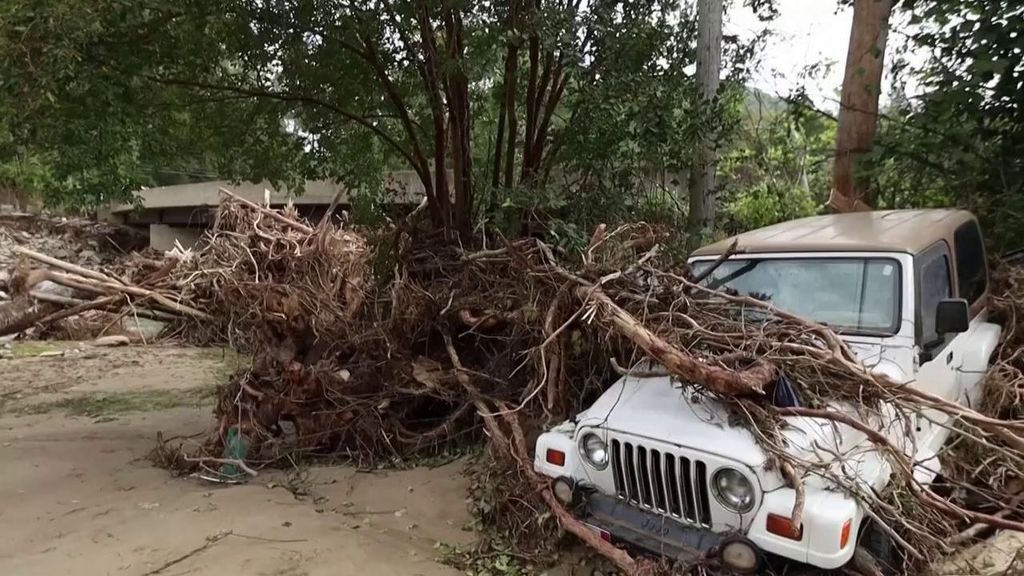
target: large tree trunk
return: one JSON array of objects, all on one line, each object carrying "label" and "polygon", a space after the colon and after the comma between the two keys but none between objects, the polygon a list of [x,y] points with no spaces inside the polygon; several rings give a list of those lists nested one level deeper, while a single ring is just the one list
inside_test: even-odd
[{"label": "large tree trunk", "polygon": [[0,336],[18,333],[32,327],[37,321],[54,311],[54,307],[48,304],[35,302],[25,297],[9,302],[0,303]]},{"label": "large tree trunk", "polygon": [[[515,160],[515,151],[518,128],[517,122],[516,105],[517,82],[519,55],[519,47],[517,39],[510,39],[507,51],[504,83],[505,97],[505,112],[507,116],[507,148],[505,152],[504,177],[504,187],[509,190],[514,184],[513,180]],[[510,38],[515,35],[518,17],[517,13],[518,3],[513,0],[510,9],[510,16],[509,33]]]},{"label": "large tree trunk", "polygon": [[[507,41],[499,118],[495,140],[494,171],[491,184],[496,187],[535,189],[543,184],[545,163],[557,153],[557,146],[548,147],[552,131],[552,120],[565,93],[571,75],[565,64],[571,57],[565,46],[558,46],[561,39],[545,26],[545,3],[541,0],[512,0],[509,5]],[[524,207],[521,217],[521,232],[528,235],[534,228],[536,215],[532,207]],[[555,10],[569,10],[578,16],[582,0],[575,0],[562,6],[554,2],[548,3],[548,8]],[[578,48],[581,58],[591,40],[588,32]],[[526,86],[519,86],[521,62]],[[518,112],[521,108],[524,113],[521,131]],[[518,162],[519,172],[518,180],[514,177]],[[522,47],[526,57],[521,58]]]},{"label": "large tree trunk", "polygon": [[472,234],[473,224],[473,194],[469,91],[468,80],[462,67],[464,55],[463,23],[461,15],[458,11],[449,9],[445,15],[446,39],[448,54],[447,76],[445,83],[449,120],[451,125],[450,132],[455,195],[453,223],[458,233],[464,241],[469,241]]},{"label": "large tree trunk", "polygon": [[892,9],[892,0],[855,0],[852,28],[841,98],[833,175],[833,185],[828,204],[831,210],[838,212],[870,210],[873,203],[872,193],[869,183],[857,175],[858,161],[871,151],[877,129],[879,100],[889,19]]},{"label": "large tree trunk", "polygon": [[[708,132],[704,137],[696,161],[690,171],[689,184],[688,248],[692,250],[700,245],[709,235],[714,226],[717,155],[715,147],[716,133]],[[705,106],[713,106],[719,90],[722,47],[723,0],[698,0],[698,8],[697,83],[700,96]]]}]

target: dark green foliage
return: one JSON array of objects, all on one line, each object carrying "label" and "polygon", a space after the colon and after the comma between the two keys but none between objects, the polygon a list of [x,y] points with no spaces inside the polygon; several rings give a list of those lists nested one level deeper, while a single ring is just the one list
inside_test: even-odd
[{"label": "dark green foliage", "polygon": [[[124,198],[140,186],[217,178],[270,179],[291,184],[326,173],[341,175],[349,164],[340,154],[319,152],[339,145],[340,140],[325,136],[313,144],[303,132],[286,128],[297,125],[292,106],[276,100],[207,90],[199,87],[239,75],[255,75],[259,69],[243,66],[256,47],[251,38],[257,34],[236,2],[194,1],[53,0],[45,2],[14,0],[0,6],[0,107],[7,122],[0,126],[0,167],[25,158],[40,158],[51,178],[41,184],[16,175],[13,184],[25,187],[41,186],[51,203],[85,208]],[[366,163],[365,153],[356,163]]]},{"label": "dark green foliage", "polygon": [[723,216],[720,226],[723,231],[731,234],[817,213],[823,209],[831,184],[831,170],[836,128],[833,120],[800,103],[785,103],[758,92],[752,92],[745,106],[746,114],[733,145],[726,153],[720,166]]},{"label": "dark green foliage", "polygon": [[[383,169],[410,169],[418,146],[425,161],[433,161],[435,123],[424,84],[415,2],[196,0],[11,0],[0,8],[0,184],[45,192],[50,203],[87,208],[123,198],[139,187],[218,178],[260,180],[294,186],[309,178],[336,178],[366,193],[357,211],[361,221],[379,221]],[[513,234],[522,231],[523,220],[540,220],[548,231],[578,240],[596,223],[646,218],[681,223],[685,175],[697,138],[713,129],[725,145],[737,120],[739,89],[753,48],[726,37],[725,67],[730,85],[716,107],[696,106],[691,76],[696,32],[689,4],[675,0],[644,0],[639,2],[541,3],[539,12],[524,19],[513,34],[507,27],[510,2],[456,3],[464,22],[465,59],[442,61],[440,69],[457,64],[469,80],[471,148],[476,214]],[[536,178],[521,178],[528,88],[528,42],[538,36],[542,63],[549,53],[564,72],[565,89],[544,132]],[[492,187],[495,135],[504,94],[504,57],[511,45],[519,45],[516,107],[519,121],[511,182]],[[755,2],[766,16],[771,14],[772,2]]]},{"label": "dark green foliage", "polygon": [[878,184],[879,200],[884,206],[899,207],[957,205],[973,209],[985,220],[989,240],[997,250],[1024,246],[1024,43],[1024,5],[1014,0],[917,0],[904,3],[903,8],[911,14],[911,43],[931,57],[919,71],[897,62],[898,73],[914,75],[921,83],[925,94],[912,100],[898,98],[883,123],[874,157],[866,168]]}]

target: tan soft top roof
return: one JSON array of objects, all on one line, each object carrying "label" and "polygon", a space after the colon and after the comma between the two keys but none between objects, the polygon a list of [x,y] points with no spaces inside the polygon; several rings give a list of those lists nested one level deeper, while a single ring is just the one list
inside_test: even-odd
[{"label": "tan soft top roof", "polygon": [[867,251],[918,253],[941,239],[951,239],[956,228],[974,218],[968,211],[949,209],[925,209],[921,210],[904,210],[860,212],[810,217],[782,223],[744,233],[699,249],[692,256],[720,255],[728,248],[734,239],[738,240],[738,248],[747,253],[790,252]]}]

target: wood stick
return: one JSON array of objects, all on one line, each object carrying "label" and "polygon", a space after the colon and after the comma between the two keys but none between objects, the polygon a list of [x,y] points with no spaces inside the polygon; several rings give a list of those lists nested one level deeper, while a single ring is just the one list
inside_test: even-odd
[{"label": "wood stick", "polygon": [[325,228],[330,221],[332,215],[339,203],[344,192],[343,190],[339,190],[333,198],[329,206],[318,223],[317,228]]},{"label": "wood stick", "polygon": [[127,284],[120,284],[95,280],[87,278],[55,273],[51,273],[47,278],[57,283],[82,290],[94,292],[101,294],[121,293],[151,300],[167,310],[199,319],[209,320],[213,318],[206,313],[171,299],[153,290]]},{"label": "wood stick", "polygon": [[504,417],[510,424],[512,431],[512,439],[502,431],[493,415],[496,411],[484,401],[475,387],[471,384],[450,337],[445,335],[445,343],[449,356],[456,369],[457,378],[474,400],[474,405],[482,418],[495,446],[497,446],[518,465],[521,470],[537,487],[542,498],[549,506],[562,527],[579,538],[613,563],[626,574],[638,574],[638,562],[624,550],[615,547],[601,538],[568,512],[554,497],[549,480],[542,479],[534,470],[526,449],[524,435],[515,415],[503,406],[499,406]]},{"label": "wood stick", "polygon": [[86,301],[49,294],[33,292],[31,296],[37,300],[57,303],[67,305],[72,305],[72,307],[56,312],[45,317],[35,323],[43,325],[91,310],[108,306],[117,302],[121,298],[118,296],[108,296],[90,301]]},{"label": "wood stick", "polygon": [[791,522],[798,530],[802,530],[802,518],[805,505],[806,495],[805,487],[800,474],[798,474],[796,469],[790,462],[783,462],[779,465],[781,471],[795,492],[794,504],[791,513]]},{"label": "wood stick", "polygon": [[230,530],[207,538],[206,543],[199,547],[192,550],[187,553],[169,561],[157,568],[147,572],[142,576],[154,576],[196,555],[209,548],[231,534]]},{"label": "wood stick", "polygon": [[237,466],[239,469],[253,477],[258,477],[258,472],[250,467],[243,461],[239,459],[208,457],[193,457],[185,456],[184,459],[189,462],[204,463],[211,463],[233,465]]},{"label": "wood stick", "polygon": [[35,300],[67,306],[76,306],[88,301],[78,299],[59,295],[36,291],[34,291],[29,294]]},{"label": "wood stick", "polygon": [[474,314],[471,310],[464,309],[459,311],[458,316],[459,320],[467,327],[471,330],[489,330],[513,320],[516,316],[512,313],[497,311],[486,311],[481,315]]},{"label": "wood stick", "polygon": [[[73,307],[58,311],[35,322],[35,324],[44,325],[94,309],[101,309],[113,312],[121,312],[121,308],[114,305],[125,297],[120,294],[107,296],[94,300],[84,300],[43,293],[33,292],[31,296],[40,301]],[[167,312],[145,308],[133,308],[131,312],[136,316],[163,321],[171,321],[180,317]]]},{"label": "wood stick", "polygon": [[[95,286],[105,288],[107,293],[111,291],[126,293],[138,297],[149,298],[169,310],[201,319],[210,320],[211,316],[196,309],[172,300],[152,290],[130,285],[97,272],[75,265],[20,247],[15,247],[15,252],[63,270],[71,272],[82,278],[65,278],[70,282],[76,282],[79,289]],[[50,279],[61,284],[55,279],[61,276],[55,276]]]},{"label": "wood stick", "polygon": [[124,284],[124,282],[101,273],[45,255],[23,247],[15,247],[14,252],[51,266],[57,268],[88,278],[98,281],[119,284]]},{"label": "wood stick", "polygon": [[712,262],[710,266],[700,273],[694,276],[691,281],[694,284],[699,284],[717,269],[722,264],[732,256],[738,252],[738,240],[733,240],[729,247],[717,258]]},{"label": "wood stick", "polygon": [[[526,447],[525,436],[515,414],[503,408],[501,412],[512,430],[512,444],[507,447],[522,471],[538,485],[541,497],[548,505],[563,528],[574,535],[611,561],[625,574],[632,575],[641,573],[642,564],[632,557],[626,551],[607,542],[567,511],[563,505],[555,498],[551,486],[551,480],[542,478],[534,471]],[[490,427],[497,427],[492,416],[487,424]]]},{"label": "wood stick", "polygon": [[[992,528],[988,523],[976,523],[962,531],[956,535],[950,540],[950,544],[955,546],[974,539],[980,535],[987,529]],[[1016,512],[1016,508],[1024,501],[1024,491],[1020,491],[1012,498],[1009,501],[1004,508],[994,513],[993,516],[1000,518],[1004,518]]]},{"label": "wood stick", "polygon": [[275,211],[261,206],[241,197],[222,187],[218,191],[234,199],[251,208],[256,210],[273,219],[283,224],[306,234],[313,234],[314,230],[310,227],[286,217]]},{"label": "wood stick", "polygon": [[43,278],[57,284],[82,292],[101,295],[110,295],[111,290],[97,284],[94,280],[70,274],[49,270],[45,270]]},{"label": "wood stick", "polygon": [[158,281],[163,279],[168,276],[176,268],[179,263],[178,259],[170,256],[164,263],[159,265],[158,269],[145,277],[139,284],[141,286],[145,286],[154,284]]},{"label": "wood stick", "polygon": [[584,265],[588,265],[592,263],[593,259],[593,252],[600,244],[604,242],[608,235],[607,232],[607,224],[601,222],[595,229],[589,242],[588,247],[584,254]]},{"label": "wood stick", "polygon": [[673,375],[663,368],[659,369],[656,368],[647,370],[632,368],[626,368],[620,364],[614,356],[609,359],[613,370],[622,377],[645,378],[668,377]]}]

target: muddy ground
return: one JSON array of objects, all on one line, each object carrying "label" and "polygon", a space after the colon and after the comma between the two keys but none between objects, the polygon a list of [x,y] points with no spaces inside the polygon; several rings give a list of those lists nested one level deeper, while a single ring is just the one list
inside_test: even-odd
[{"label": "muddy ground", "polygon": [[0,574],[24,576],[81,575],[179,576],[193,574],[265,576],[336,575],[442,575],[459,573],[438,563],[438,543],[468,543],[465,481],[460,463],[393,471],[362,471],[343,466],[265,472],[244,486],[215,485],[193,478],[175,478],[146,460],[159,431],[166,436],[204,434],[212,424],[210,391],[243,360],[222,351],[165,347],[95,348],[72,343],[13,344],[0,362]]}]

